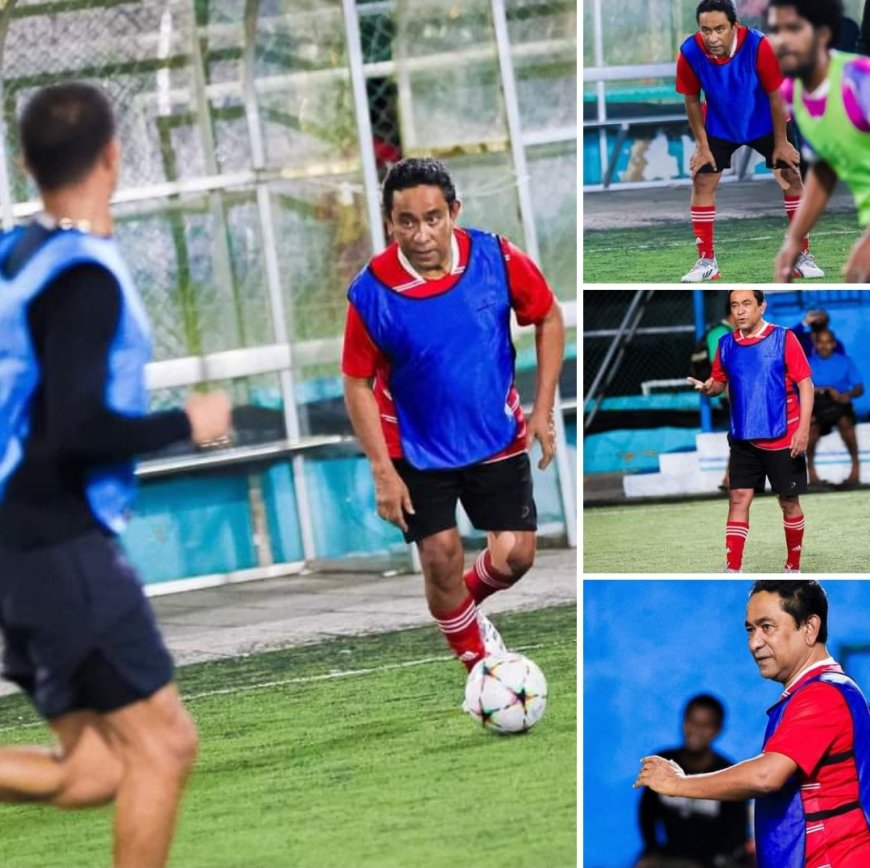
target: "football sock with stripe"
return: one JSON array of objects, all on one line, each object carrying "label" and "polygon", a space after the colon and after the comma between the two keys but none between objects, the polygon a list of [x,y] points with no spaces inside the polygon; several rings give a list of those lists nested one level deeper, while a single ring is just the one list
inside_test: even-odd
[{"label": "football sock with stripe", "polygon": [[787,552],[787,559],[785,565],[785,569],[795,571],[800,570],[802,548],[805,526],[805,517],[802,513],[801,515],[793,518],[784,517],[784,531],[786,540]]},{"label": "football sock with stripe", "polygon": [[474,600],[478,604],[495,592],[510,587],[515,581],[514,577],[500,572],[493,567],[491,555],[489,549],[485,549],[478,556],[473,565],[464,575],[464,582]]},{"label": "football sock with stripe", "polygon": [[477,617],[477,610],[474,598],[469,594],[460,606],[451,612],[441,613],[431,612],[451,649],[457,657],[470,671],[477,662],[485,657],[485,650],[481,632]]},{"label": "football sock with stripe", "polygon": [[729,521],[726,526],[726,566],[728,570],[738,571],[742,568],[743,554],[749,530],[749,524],[745,522]]}]

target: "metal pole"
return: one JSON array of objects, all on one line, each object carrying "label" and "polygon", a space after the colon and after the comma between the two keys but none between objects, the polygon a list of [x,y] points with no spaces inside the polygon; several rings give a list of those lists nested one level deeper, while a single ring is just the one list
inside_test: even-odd
[{"label": "metal pole", "polygon": [[[536,262],[540,262],[540,254],[521,123],[513,62],[504,0],[492,0],[492,13],[510,144],[516,179],[519,205],[526,251]],[[557,387],[555,398],[556,467],[567,538],[569,545],[576,546],[576,499],[565,434],[564,422],[560,408],[560,395]]]},{"label": "metal pole", "polygon": [[[603,125],[607,118],[606,103],[606,90],[604,81],[597,81],[596,86],[596,94],[597,116],[598,121],[601,126],[599,132],[599,155],[601,178],[605,178],[609,160],[607,152],[607,133]],[[605,65],[604,54],[603,22],[602,9],[602,0],[594,0],[593,7],[593,36],[595,60],[596,67],[600,68]]]},{"label": "metal pole", "polygon": [[5,122],[4,65],[4,50],[13,8],[18,0],[10,0],[0,8],[0,224],[3,230],[9,231],[14,225],[13,203],[8,168],[7,139],[7,131]]},{"label": "metal pole", "polygon": [[[697,341],[701,341],[706,333],[706,320],[704,298],[704,290],[693,290],[695,336]],[[709,398],[704,395],[700,395],[700,406],[701,428],[704,433],[710,433],[713,429],[711,404]]]},{"label": "metal pole", "polygon": [[349,67],[355,107],[358,137],[371,239],[373,252],[380,252],[386,245],[383,223],[379,201],[379,186],[373,146],[373,137],[369,111],[358,15],[356,0],[342,0]]},{"label": "metal pole", "polygon": [[[300,440],[300,430],[292,374],[292,350],[281,285],[280,268],[277,255],[276,236],[269,192],[267,187],[259,178],[256,183],[256,197],[261,228],[265,272],[275,341],[287,345],[290,358],[290,368],[281,371],[279,375],[285,426],[289,441]],[[243,75],[242,92],[251,150],[253,169],[257,172],[265,168],[265,152],[254,80],[257,25],[259,0],[246,0],[244,12],[244,48],[242,70]],[[300,455],[291,459],[304,560],[309,561],[316,557],[316,551],[310,501],[307,488],[304,460]]]}]

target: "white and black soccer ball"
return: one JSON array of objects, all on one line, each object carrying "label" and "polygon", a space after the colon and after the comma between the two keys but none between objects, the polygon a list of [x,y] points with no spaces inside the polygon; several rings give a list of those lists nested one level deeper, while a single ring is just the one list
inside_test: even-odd
[{"label": "white and black soccer ball", "polygon": [[467,676],[464,709],[488,730],[506,734],[523,732],[531,728],[544,714],[547,702],[547,682],[541,670],[532,660],[518,653],[511,652],[501,655],[491,655],[478,662]]}]

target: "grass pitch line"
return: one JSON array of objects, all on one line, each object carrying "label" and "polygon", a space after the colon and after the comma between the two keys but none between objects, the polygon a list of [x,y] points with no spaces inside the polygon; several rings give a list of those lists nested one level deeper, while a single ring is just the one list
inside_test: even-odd
[{"label": "grass pitch line", "polygon": [[[452,655],[441,655],[362,669],[334,671],[317,675],[296,677],[215,690],[181,696],[184,702],[189,702],[214,696],[231,695],[289,685],[313,683],[325,681],[366,676],[394,670],[398,670],[445,662],[453,662],[456,658]],[[570,642],[556,642],[519,646],[514,650],[522,652],[574,643]]]},{"label": "grass pitch line", "polygon": [[[595,254],[600,253],[623,252],[630,250],[657,250],[665,248],[689,247],[692,242],[684,239],[665,241],[655,243],[633,244],[628,243],[623,245],[612,247],[598,247],[593,244],[587,247],[584,238],[584,245],[589,253]],[[781,241],[783,236],[781,233],[772,235],[754,236],[749,238],[730,240],[726,238],[716,238],[716,249],[740,244],[772,241],[774,240]],[[824,237],[851,236],[855,234],[857,230],[832,230],[828,231],[815,231],[811,233],[811,238]],[[612,230],[591,230],[588,234],[613,232],[632,231],[631,229],[616,229]]]},{"label": "grass pitch line", "polygon": [[[370,675],[392,670],[397,670],[456,660],[453,655],[440,655],[434,657],[430,657],[362,669],[329,672],[318,675],[306,676],[263,682],[231,688],[218,689],[194,694],[182,695],[182,701],[189,702],[214,696],[231,695],[289,685],[311,683]],[[47,726],[42,720],[0,727],[0,734],[21,729]],[[577,643],[569,641],[518,646],[515,650],[522,652]]]}]

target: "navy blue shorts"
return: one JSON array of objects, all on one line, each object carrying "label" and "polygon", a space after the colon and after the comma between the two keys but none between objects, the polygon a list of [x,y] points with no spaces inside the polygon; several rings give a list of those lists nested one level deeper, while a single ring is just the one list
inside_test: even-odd
[{"label": "navy blue shorts", "polygon": [[75,710],[113,711],[148,697],[173,680],[173,662],[161,638],[150,605],[136,575],[113,538],[97,531],[56,545],[26,550],[0,548],[0,630],[4,639],[3,675],[24,690],[47,720]]},{"label": "navy blue shorts", "polygon": [[415,511],[414,515],[404,514],[409,530],[404,535],[406,542],[418,541],[434,534],[457,526],[456,512],[457,502],[461,502],[473,526],[479,530],[492,531],[535,531],[537,527],[537,516],[533,493],[532,473],[528,454],[524,452],[506,459],[452,470],[419,470],[403,459],[394,459],[393,464],[408,488]]}]

